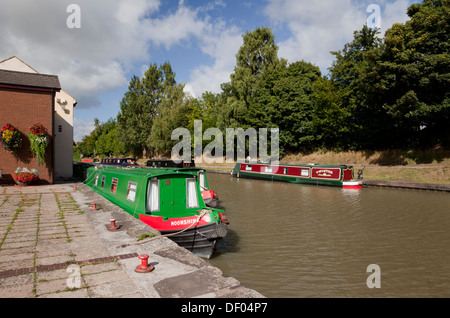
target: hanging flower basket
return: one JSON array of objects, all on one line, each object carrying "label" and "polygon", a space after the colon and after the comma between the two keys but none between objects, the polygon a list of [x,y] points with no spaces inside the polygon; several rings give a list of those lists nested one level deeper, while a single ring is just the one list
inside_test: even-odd
[{"label": "hanging flower basket", "polygon": [[16,152],[22,145],[22,140],[20,132],[12,125],[8,123],[8,124],[4,125],[0,132],[0,140],[4,149]]},{"label": "hanging flower basket", "polygon": [[42,165],[45,163],[45,159],[46,149],[49,143],[49,136],[47,130],[43,125],[39,124],[34,124],[29,130],[27,135],[30,142],[30,149],[35,157],[37,157],[38,165]]},{"label": "hanging flower basket", "polygon": [[38,182],[39,180],[39,174],[37,170],[33,168],[30,172],[27,168],[17,168],[14,174],[13,173],[13,177],[16,183],[20,186],[27,186]]}]

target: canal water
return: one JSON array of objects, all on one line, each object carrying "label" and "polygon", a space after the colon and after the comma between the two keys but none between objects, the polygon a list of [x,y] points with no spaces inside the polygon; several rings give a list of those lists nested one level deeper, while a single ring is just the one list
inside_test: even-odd
[{"label": "canal water", "polygon": [[[407,297],[450,297],[450,193],[370,187],[359,190],[344,190],[340,188],[292,184],[258,180],[238,179],[228,175],[209,173],[208,177],[211,188],[217,192],[230,221],[229,232],[226,238],[220,241],[217,252],[209,262],[221,269],[225,276],[234,277],[247,287],[255,290],[271,298],[359,297]],[[371,264],[378,265],[377,269],[368,268]]]}]

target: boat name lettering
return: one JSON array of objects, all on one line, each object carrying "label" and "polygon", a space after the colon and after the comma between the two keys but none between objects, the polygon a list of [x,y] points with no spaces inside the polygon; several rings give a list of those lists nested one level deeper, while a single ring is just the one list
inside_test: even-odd
[{"label": "boat name lettering", "polygon": [[333,175],[333,171],[329,170],[320,170],[316,172],[318,176],[331,177]]},{"label": "boat name lettering", "polygon": [[171,226],[187,225],[190,224],[196,223],[197,220],[195,219],[188,219],[184,220],[180,220],[174,221],[171,222]]}]

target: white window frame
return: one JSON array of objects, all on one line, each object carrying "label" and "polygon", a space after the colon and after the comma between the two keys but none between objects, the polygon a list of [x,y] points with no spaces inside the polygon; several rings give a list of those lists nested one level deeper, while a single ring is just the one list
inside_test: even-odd
[{"label": "white window frame", "polygon": [[146,206],[146,211],[150,213],[152,212],[156,212],[160,211],[160,184],[158,179],[152,179],[148,181],[147,197]]},{"label": "white window frame", "polygon": [[134,202],[136,197],[137,189],[137,183],[135,182],[128,182],[127,192],[127,196],[126,199],[131,202]]},{"label": "white window frame", "polygon": [[195,178],[188,178],[190,179],[186,179],[186,206],[188,209],[193,208],[199,208],[199,203],[197,191],[197,184]]},{"label": "white window frame", "polygon": [[304,168],[302,168],[301,171],[301,176],[304,177],[309,177],[310,175],[310,169]]},{"label": "white window frame", "polygon": [[201,190],[205,190],[207,189],[206,184],[206,180],[205,171],[200,171],[198,175],[199,177],[199,183]]}]

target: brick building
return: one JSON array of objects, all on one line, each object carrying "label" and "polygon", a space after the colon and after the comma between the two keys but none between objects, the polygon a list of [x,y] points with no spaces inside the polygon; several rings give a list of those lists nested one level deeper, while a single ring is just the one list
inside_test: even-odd
[{"label": "brick building", "polygon": [[[9,123],[18,129],[22,136],[22,147],[15,153],[7,150],[0,146],[0,168],[3,172],[3,183],[9,183],[14,182],[12,176],[18,167],[38,170],[41,183],[48,184],[54,183],[56,177],[72,177],[73,108],[76,104],[75,100],[61,89],[60,81],[57,76],[40,74],[17,58],[14,57],[0,62],[0,128]],[[36,123],[42,124],[48,131],[50,139],[45,158],[45,165],[38,165],[37,159],[33,157],[27,135],[29,128]]]}]

